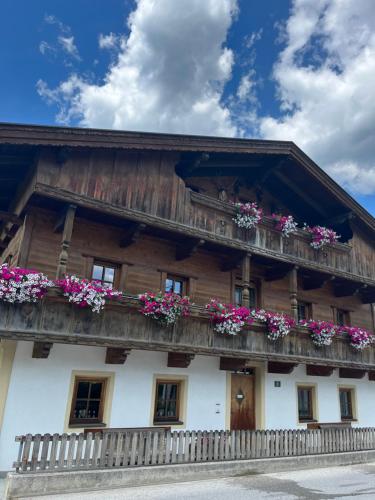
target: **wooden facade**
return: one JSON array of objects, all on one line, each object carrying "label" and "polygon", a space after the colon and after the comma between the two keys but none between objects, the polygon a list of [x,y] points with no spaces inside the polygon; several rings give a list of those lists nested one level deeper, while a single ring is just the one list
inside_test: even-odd
[{"label": "wooden facade", "polygon": [[[276,343],[268,342],[260,326],[252,327],[252,334],[233,338],[221,338],[214,333],[202,308],[213,297],[233,303],[236,285],[243,289],[244,306],[249,299],[249,287],[256,286],[258,307],[296,315],[299,301],[308,304],[313,319],[335,321],[337,310],[344,311],[352,325],[374,330],[375,275],[374,219],[351,198],[291,142],[256,141],[10,125],[2,124],[0,128],[0,184],[9,186],[0,190],[0,241],[2,261],[42,271],[52,278],[70,274],[91,278],[94,262],[107,263],[115,268],[115,285],[131,297],[143,292],[163,289],[167,276],[181,277],[187,293],[196,305],[192,317],[171,330],[164,330],[134,312],[138,304],[113,304],[99,317],[88,311],[78,311],[52,294],[41,304],[18,307],[1,304],[0,337],[35,341],[37,356],[47,356],[53,342],[99,345],[122,350],[136,348],[286,362],[321,364],[369,370],[375,366],[373,349],[358,353],[338,338],[330,348],[315,348],[304,333],[297,330],[286,339]],[[283,238],[275,229],[270,215],[275,211],[292,215],[301,223],[328,225],[342,235],[341,240],[318,251],[311,248],[309,236],[302,230],[288,238]],[[242,230],[233,223],[234,209],[231,201],[257,201],[265,213],[264,221],[254,230]],[[127,354],[112,351],[108,359],[126,360]]]}]

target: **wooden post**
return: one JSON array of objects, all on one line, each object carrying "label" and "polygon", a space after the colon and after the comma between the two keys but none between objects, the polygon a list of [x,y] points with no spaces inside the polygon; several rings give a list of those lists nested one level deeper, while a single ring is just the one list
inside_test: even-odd
[{"label": "wooden post", "polygon": [[70,246],[76,209],[77,207],[74,205],[70,204],[67,208],[64,221],[61,249],[58,261],[57,273],[56,275],[58,279],[63,278],[66,273],[67,264],[69,255],[68,252]]},{"label": "wooden post", "polygon": [[247,253],[242,262],[242,283],[243,281],[242,294],[243,304],[246,308],[250,306],[250,294],[249,290],[250,286],[251,270],[251,253]]},{"label": "wooden post", "polygon": [[297,321],[298,319],[298,302],[297,298],[298,292],[298,282],[297,280],[298,266],[294,266],[290,272],[289,275],[289,288],[291,308],[291,314],[293,318]]}]

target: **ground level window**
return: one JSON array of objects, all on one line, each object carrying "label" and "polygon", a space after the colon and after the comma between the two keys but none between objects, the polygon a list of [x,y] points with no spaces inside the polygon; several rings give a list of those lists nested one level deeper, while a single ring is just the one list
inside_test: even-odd
[{"label": "ground level window", "polygon": [[154,423],[171,422],[169,423],[179,422],[180,414],[180,409],[181,381],[164,380],[156,380],[156,393],[154,415]]},{"label": "ground level window", "polygon": [[91,280],[99,281],[101,284],[113,286],[115,282],[116,272],[116,267],[108,263],[97,262],[95,261],[93,265]]},{"label": "ground level window", "polygon": [[99,424],[103,423],[103,413],[105,393],[107,379],[97,378],[90,378],[76,377],[74,385],[73,397],[72,402],[70,418],[69,424],[80,424],[84,425],[91,424]]},{"label": "ground level window", "polygon": [[298,388],[298,417],[300,422],[305,422],[314,420],[314,398],[315,392],[314,387],[300,386]]},{"label": "ground level window", "polygon": [[353,393],[353,389],[341,388],[339,390],[340,403],[340,407],[341,419],[344,420],[353,420],[354,416],[353,411],[353,399],[354,401]]}]

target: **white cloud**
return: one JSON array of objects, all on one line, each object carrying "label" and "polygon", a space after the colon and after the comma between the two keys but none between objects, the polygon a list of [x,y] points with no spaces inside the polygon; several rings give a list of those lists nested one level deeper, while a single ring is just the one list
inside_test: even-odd
[{"label": "white cloud", "polygon": [[100,33],[98,39],[98,44],[100,49],[108,49],[110,50],[117,49],[122,46],[125,42],[125,38],[112,32],[107,35],[102,35],[104,34]]},{"label": "white cloud", "polygon": [[55,53],[55,48],[47,42],[43,40],[43,41],[40,42],[39,46],[39,50],[41,53],[41,54],[45,55],[48,53]]},{"label": "white cloud", "polygon": [[79,76],[73,75],[56,89],[50,90],[43,81],[38,84],[38,90],[41,95],[51,100],[51,92],[60,105],[60,119],[66,122],[74,118],[83,126],[219,135],[236,135],[237,129],[232,123],[229,109],[221,102],[224,85],[230,79],[234,58],[233,52],[225,46],[227,32],[237,11],[237,0],[180,0],[177,9],[175,0],[140,0],[128,20],[130,33],[120,50],[116,62],[111,64],[102,84],[94,84]]},{"label": "white cloud", "polygon": [[64,36],[60,35],[59,37],[58,35],[58,41],[63,50],[72,57],[77,60],[80,60],[80,58],[78,50],[74,42],[74,36]]},{"label": "white cloud", "polygon": [[264,117],[259,122],[261,136],[266,138],[292,140],[347,188],[355,192],[366,194],[375,193],[375,13],[373,0],[295,0],[291,14],[285,27],[286,44],[274,69],[274,77],[277,82],[282,118]]}]

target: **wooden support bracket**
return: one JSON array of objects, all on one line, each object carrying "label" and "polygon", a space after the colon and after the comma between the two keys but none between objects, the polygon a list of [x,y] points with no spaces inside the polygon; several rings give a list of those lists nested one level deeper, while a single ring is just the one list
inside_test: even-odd
[{"label": "wooden support bracket", "polygon": [[268,373],[288,374],[292,373],[292,372],[297,365],[297,363],[277,362],[269,361],[268,364]]},{"label": "wooden support bracket", "polygon": [[336,367],[324,365],[306,365],[306,374],[312,376],[324,376],[326,377],[332,375],[333,372],[335,368]]},{"label": "wooden support bracket", "polygon": [[283,263],[281,264],[275,264],[265,272],[265,281],[273,281],[280,280],[286,277],[293,268],[294,266],[291,264],[287,264]]},{"label": "wooden support bracket", "polygon": [[51,349],[54,343],[50,342],[41,342],[35,341],[33,345],[32,359],[33,358],[39,358],[44,359],[48,358]]},{"label": "wooden support bracket", "polygon": [[139,239],[141,235],[146,228],[146,224],[140,223],[130,222],[124,231],[120,242],[120,246],[121,248],[125,248],[137,242]]},{"label": "wooden support bracket", "polygon": [[106,352],[105,364],[124,364],[131,350],[130,349],[118,348],[107,347]]},{"label": "wooden support bracket", "polygon": [[308,277],[304,276],[303,278],[302,276],[302,287],[304,291],[319,289],[329,282],[335,280],[335,276],[314,276]]},{"label": "wooden support bracket", "polygon": [[176,260],[178,261],[183,260],[190,257],[197,252],[198,249],[205,244],[205,240],[201,239],[192,238],[183,241],[176,246]]},{"label": "wooden support bracket", "polygon": [[172,352],[168,352],[168,359],[167,366],[170,367],[183,368],[187,368],[196,355],[188,353]]},{"label": "wooden support bracket", "polygon": [[226,271],[230,271],[239,267],[242,263],[247,254],[247,252],[239,252],[229,257],[222,263],[221,267],[221,271],[226,272]]},{"label": "wooden support bracket", "polygon": [[350,378],[359,379],[363,378],[367,370],[363,370],[354,368],[339,368],[339,377],[342,378]]},{"label": "wooden support bracket", "polygon": [[246,368],[247,361],[246,359],[238,358],[221,357],[220,360],[220,370],[233,371],[240,371]]}]

